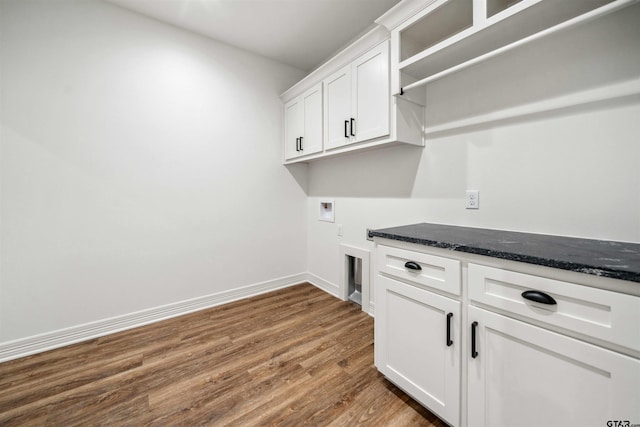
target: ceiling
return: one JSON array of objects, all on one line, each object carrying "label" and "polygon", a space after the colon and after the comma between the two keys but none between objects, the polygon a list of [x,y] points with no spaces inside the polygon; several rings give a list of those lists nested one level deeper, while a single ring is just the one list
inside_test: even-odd
[{"label": "ceiling", "polygon": [[200,34],[270,58],[305,71],[312,70],[350,41],[373,25],[374,20],[400,1],[398,0],[106,0],[106,1]]}]

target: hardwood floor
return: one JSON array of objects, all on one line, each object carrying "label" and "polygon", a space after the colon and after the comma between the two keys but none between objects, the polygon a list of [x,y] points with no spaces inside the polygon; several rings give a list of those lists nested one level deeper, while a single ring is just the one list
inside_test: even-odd
[{"label": "hardwood floor", "polygon": [[304,284],[59,349],[0,364],[0,426],[29,425],[83,426],[94,425],[223,425],[252,426],[272,425],[295,426],[299,425],[444,426],[442,422],[382,377],[373,366],[373,320],[353,304],[340,301],[309,284]]}]

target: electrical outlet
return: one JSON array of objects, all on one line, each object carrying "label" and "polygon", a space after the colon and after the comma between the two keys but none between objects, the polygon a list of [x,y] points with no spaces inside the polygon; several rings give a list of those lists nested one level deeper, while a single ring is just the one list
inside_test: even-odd
[{"label": "electrical outlet", "polygon": [[339,236],[343,236],[343,226],[342,224],[338,224],[337,229],[337,235]]},{"label": "electrical outlet", "polygon": [[477,190],[467,190],[466,193],[466,209],[479,209],[479,191]]}]

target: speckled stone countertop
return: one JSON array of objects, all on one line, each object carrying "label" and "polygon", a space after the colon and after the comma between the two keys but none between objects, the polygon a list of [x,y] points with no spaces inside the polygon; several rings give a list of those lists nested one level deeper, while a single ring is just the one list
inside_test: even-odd
[{"label": "speckled stone countertop", "polygon": [[424,223],[382,229],[370,230],[369,236],[395,240],[515,261],[640,283],[640,244],[526,233]]}]

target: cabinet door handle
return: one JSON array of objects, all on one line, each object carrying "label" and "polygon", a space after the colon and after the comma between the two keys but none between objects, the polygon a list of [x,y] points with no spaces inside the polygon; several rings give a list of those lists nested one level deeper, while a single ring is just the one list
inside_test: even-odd
[{"label": "cabinet door handle", "polygon": [[300,152],[298,151],[300,151],[299,146],[299,138],[296,138],[296,151]]},{"label": "cabinet door handle", "polygon": [[303,151],[303,137],[302,136],[300,137],[299,138],[300,151]]},{"label": "cabinet door handle", "polygon": [[554,298],[547,294],[543,292],[534,290],[527,290],[522,293],[521,296],[526,299],[532,301],[544,304],[551,305],[555,305],[557,304]]},{"label": "cabinet door handle", "polygon": [[450,346],[454,343],[451,339],[451,320],[453,316],[453,313],[448,313],[447,315],[447,319],[446,338],[446,346]]},{"label": "cabinet door handle", "polygon": [[350,134],[355,137],[354,130],[355,119],[353,118],[351,118],[350,121]]},{"label": "cabinet door handle", "polygon": [[349,124],[349,122],[350,121],[346,120],[344,122],[344,137],[347,138],[349,137],[347,128]]},{"label": "cabinet door handle", "polygon": [[421,266],[417,263],[412,261],[409,261],[405,263],[404,267],[411,270],[419,271],[421,270]]},{"label": "cabinet door handle", "polygon": [[478,322],[474,321],[471,325],[471,354],[472,358],[477,358],[478,354],[476,347],[476,331],[478,326]]}]

